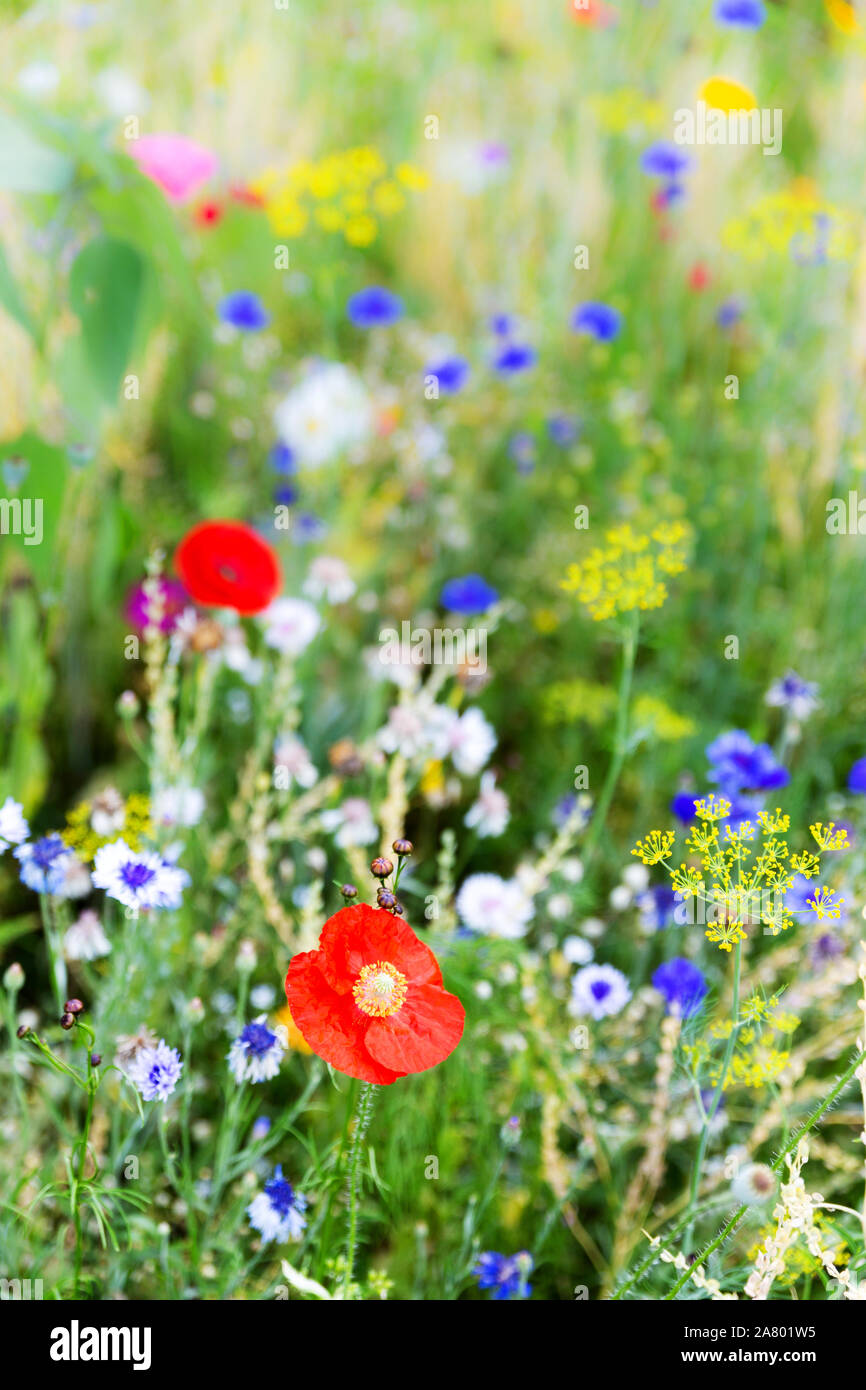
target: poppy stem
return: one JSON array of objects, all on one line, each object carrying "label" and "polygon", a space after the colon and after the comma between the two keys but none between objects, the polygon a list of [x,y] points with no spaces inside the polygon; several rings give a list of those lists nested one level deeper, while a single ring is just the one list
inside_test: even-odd
[{"label": "poppy stem", "polygon": [[348,1162],[349,1174],[349,1205],[345,1263],[342,1293],[343,1300],[350,1298],[356,1247],[360,1164],[364,1146],[364,1139],[372,1117],[377,1087],[374,1083],[366,1083],[361,1090],[355,1113],[354,1128]]}]

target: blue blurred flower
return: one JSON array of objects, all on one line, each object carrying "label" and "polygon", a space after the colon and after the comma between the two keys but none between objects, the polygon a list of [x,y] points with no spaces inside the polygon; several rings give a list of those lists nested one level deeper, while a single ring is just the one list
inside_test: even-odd
[{"label": "blue blurred flower", "polygon": [[511,343],[503,348],[493,359],[492,366],[501,375],[510,376],[532,368],[537,360],[537,353],[530,345]]},{"label": "blue blurred flower", "polygon": [[536,442],[532,434],[526,431],[520,431],[513,435],[508,444],[508,453],[516,463],[518,471],[524,474],[531,472],[534,468],[536,453]]},{"label": "blue blurred flower", "polygon": [[861,794],[866,793],[866,756],[856,761],[851,768],[848,777],[848,790],[853,793]]},{"label": "blue blurred flower", "polygon": [[455,356],[430,365],[425,368],[425,376],[432,376],[436,378],[440,392],[447,395],[456,394],[464,387],[470,375],[471,370],[468,362],[463,357]]},{"label": "blue blurred flower", "polygon": [[493,1300],[505,1300],[529,1297],[532,1287],[526,1282],[533,1267],[533,1260],[529,1252],[523,1251],[513,1256],[508,1257],[498,1252],[489,1251],[481,1254],[473,1271],[477,1278],[480,1289],[494,1289]]},{"label": "blue blurred flower", "polygon": [[218,317],[224,322],[242,331],[251,332],[259,331],[266,327],[270,321],[270,315],[264,307],[259,297],[251,291],[240,290],[229,294],[218,305]]},{"label": "blue blurred flower", "polygon": [[385,288],[378,286],[370,286],[358,292],[349,299],[345,310],[349,318],[357,327],[368,328],[383,325],[389,325],[399,320],[404,314],[403,301]]},{"label": "blue blurred flower", "polygon": [[440,602],[448,611],[468,616],[483,614],[499,600],[499,593],[478,574],[470,574],[449,581],[443,586],[440,596]]},{"label": "blue blurred flower", "polygon": [[766,694],[765,701],[770,706],[784,709],[795,719],[801,721],[809,717],[820,704],[818,696],[818,684],[802,680],[795,671],[789,670],[783,677],[772,684]]},{"label": "blue blurred flower", "polygon": [[722,735],[707,747],[706,755],[711,764],[710,780],[718,783],[721,791],[728,794],[744,791],[775,790],[788,784],[790,774],[776,759],[768,744],[756,744],[744,730],[732,730]]},{"label": "blue blurred flower", "polygon": [[281,505],[290,506],[295,503],[299,495],[298,489],[292,485],[285,485],[275,489],[274,494],[274,500]]},{"label": "blue blurred flower", "polygon": [[622,316],[615,308],[602,302],[587,301],[578,306],[574,311],[571,320],[571,326],[573,331],[594,337],[597,341],[608,342],[616,338],[622,326]]},{"label": "blue blurred flower", "polygon": [[675,1005],[685,1018],[698,1010],[707,992],[707,985],[702,972],[695,964],[686,958],[676,957],[659,966],[652,976],[652,985],[665,996],[669,1010]]},{"label": "blue blurred flower", "polygon": [[732,297],[722,303],[719,307],[716,314],[716,323],[723,328],[733,327],[743,317],[743,309],[741,301],[736,298]]},{"label": "blue blurred flower", "polygon": [[276,472],[287,475],[295,473],[297,469],[297,463],[294,451],[286,443],[278,442],[271,449],[268,456],[270,465]]},{"label": "blue blurred flower", "polygon": [[246,1210],[252,1228],[260,1232],[264,1244],[275,1240],[281,1242],[299,1239],[307,1224],[304,1214],[306,1207],[306,1198],[295,1190],[283,1174],[281,1165],[276,1165],[273,1176],[265,1184],[263,1193],[258,1193]]},{"label": "blue blurred flower", "polygon": [[295,522],[293,537],[299,543],[313,543],[323,538],[327,533],[327,525],[312,512],[300,513]]},{"label": "blue blurred flower", "polygon": [[552,442],[561,447],[565,447],[574,442],[578,434],[578,424],[571,416],[559,415],[548,418],[547,429],[548,435]]},{"label": "blue blurred flower", "polygon": [[713,11],[716,22],[725,27],[732,27],[756,29],[762,27],[766,19],[766,9],[761,0],[718,0]]},{"label": "blue blurred flower", "polygon": [[74,855],[57,833],[52,833],[35,841],[22,844],[14,850],[14,857],[19,861],[21,879],[27,887],[38,893],[56,894],[63,888],[66,869]]},{"label": "blue blurred flower", "polygon": [[506,314],[496,314],[490,320],[490,327],[492,332],[496,335],[502,337],[506,337],[511,333],[514,322],[511,316]]},{"label": "blue blurred flower", "polygon": [[658,177],[673,181],[683,174],[690,171],[693,165],[692,157],[680,147],[668,141],[658,141],[647,148],[641,156],[640,163],[643,172],[653,177]]},{"label": "blue blurred flower", "polygon": [[667,885],[657,885],[649,888],[636,899],[636,903],[646,924],[654,930],[661,930],[673,922],[676,909],[683,900],[682,896]]},{"label": "blue blurred flower", "polygon": [[681,791],[676,794],[670,804],[670,808],[674,815],[686,825],[696,819],[695,802],[696,798],[693,792]]}]

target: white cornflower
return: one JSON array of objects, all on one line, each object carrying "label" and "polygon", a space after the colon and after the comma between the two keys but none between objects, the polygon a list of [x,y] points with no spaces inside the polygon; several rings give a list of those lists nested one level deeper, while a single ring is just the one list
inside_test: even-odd
[{"label": "white cornflower", "polygon": [[488,771],[482,775],[478,799],[470,808],[466,815],[464,823],[467,827],[476,829],[480,838],[493,837],[502,834],[509,822],[509,802],[505,793],[495,785],[495,773]]},{"label": "white cornflower", "polygon": [[307,578],[303,586],[303,592],[310,598],[316,600],[327,599],[332,605],[347,602],[356,592],[356,587],[344,562],[339,558],[327,556],[319,556],[312,561]]},{"label": "white cornflower", "polygon": [[63,946],[65,957],[71,961],[83,960],[88,961],[106,956],[111,952],[111,945],[105,933],[101,922],[95,911],[85,909],[65,932]]},{"label": "white cornflower", "polygon": [[192,787],[180,785],[162,788],[154,797],[153,810],[155,821],[164,826],[179,826],[188,828],[198,824],[204,812],[205,800],[203,793],[199,789]]},{"label": "white cornflower", "polygon": [[594,952],[592,944],[581,937],[572,935],[565,938],[562,944],[562,954],[568,963],[580,966],[586,965],[592,960]]},{"label": "white cornflower", "polygon": [[357,450],[372,434],[374,417],[371,400],[360,377],[354,370],[340,363],[323,363],[315,366],[277,406],[274,417],[278,436],[293,452],[302,466],[318,468],[341,455]]},{"label": "white cornflower", "polygon": [[282,1167],[277,1165],[271,1178],[265,1183],[263,1192],[257,1194],[246,1210],[252,1227],[261,1233],[264,1242],[296,1240],[300,1238],[306,1226],[306,1220],[303,1214],[306,1208],[306,1198],[297,1192],[283,1176]]},{"label": "white cornflower", "polygon": [[288,789],[294,781],[307,790],[318,781],[318,773],[304,744],[296,736],[284,736],[277,741],[274,752],[275,782],[279,788]]},{"label": "white cornflower", "polygon": [[524,936],[533,914],[532,901],[515,881],[505,881],[497,875],[489,873],[473,874],[464,881],[457,896],[456,904],[459,918],[466,927],[487,935],[509,939],[516,939]]},{"label": "white cornflower", "polygon": [[0,808],[0,853],[4,852],[11,847],[23,843],[29,835],[29,826],[22,813],[22,806],[9,796]]},{"label": "white cornflower", "polygon": [[322,624],[318,611],[307,600],[285,597],[274,600],[259,616],[264,625],[264,638],[266,645],[286,654],[296,656],[303,652],[319,631]]},{"label": "white cornflower", "polygon": [[596,1020],[619,1013],[631,999],[631,992],[627,979],[618,969],[609,965],[589,964],[577,972],[572,981],[572,997],[568,1006],[569,1013],[576,1017],[589,1016]]},{"label": "white cornflower", "polygon": [[376,840],[378,834],[369,802],[362,797],[347,797],[338,808],[322,811],[320,818],[321,825],[326,830],[334,833],[335,844],[342,848],[354,845],[367,845]]},{"label": "white cornflower", "polygon": [[266,1015],[263,1013],[244,1027],[233,1043],[227,1056],[231,1072],[238,1083],[248,1080],[253,1083],[260,1083],[277,1075],[283,1055],[288,1046],[286,1029],[281,1026],[271,1029],[265,1022]]},{"label": "white cornflower", "polygon": [[479,709],[471,707],[448,729],[448,752],[456,770],[464,776],[472,776],[480,772],[489,759],[497,743],[495,732]]},{"label": "white cornflower", "polygon": [[190,883],[189,873],[166,860],[156,851],[133,852],[122,838],[101,848],[96,853],[92,878],[94,886],[104,889],[106,893],[128,907],[144,909],[156,908],[175,909],[181,905],[182,890]]}]

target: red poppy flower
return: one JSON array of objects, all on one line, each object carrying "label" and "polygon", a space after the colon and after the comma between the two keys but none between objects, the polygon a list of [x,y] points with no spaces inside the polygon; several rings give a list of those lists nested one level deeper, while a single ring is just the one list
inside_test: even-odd
[{"label": "red poppy flower", "polygon": [[605,28],[616,23],[618,18],[618,12],[600,0],[569,0],[569,9],[573,19],[579,24],[589,27]]},{"label": "red poppy flower", "polygon": [[432,1068],[453,1052],[463,1033],[465,1013],[460,1001],[442,988],[442,974],[434,955],[402,919],[383,909],[361,904],[342,908],[323,927],[317,951],[300,953],[291,960],[286,979],[286,994],[294,1022],[314,1052],[341,1072],[365,1081],[389,1085],[399,1077]]},{"label": "red poppy flower", "polygon": [[215,521],[198,524],[183,538],[175,554],[175,567],[189,594],[200,604],[233,609],[244,614],[256,613],[266,608],[278,593],[282,583],[279,563],[273,550],[251,527],[234,521]]},{"label": "red poppy flower", "polygon": [[216,225],[223,218],[223,208],[217,201],[206,201],[199,204],[196,208],[193,215],[196,223],[203,227]]}]

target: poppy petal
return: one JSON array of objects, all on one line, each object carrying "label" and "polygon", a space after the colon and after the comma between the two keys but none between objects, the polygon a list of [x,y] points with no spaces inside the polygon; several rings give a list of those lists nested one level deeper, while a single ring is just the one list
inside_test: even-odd
[{"label": "poppy petal", "polygon": [[350,992],[363,966],[383,960],[395,966],[411,984],[442,986],[442,975],[437,960],[428,946],[418,938],[406,922],[383,909],[374,908],[366,904],[358,904],[340,910],[325,923],[320,938],[321,969],[335,990],[341,994]]},{"label": "poppy petal", "polygon": [[295,956],[290,963],[286,979],[286,995],[293,1019],[302,1036],[316,1054],[342,1072],[361,1080],[381,1084],[391,1084],[403,1072],[380,1063],[368,1054],[363,1044],[367,1020],[357,1008],[352,997],[335,993],[322,973],[317,960],[320,952],[305,952]]},{"label": "poppy petal", "polygon": [[281,571],[276,555],[269,545],[249,526],[233,521],[204,522],[192,528],[181,541],[175,554],[175,567],[191,597],[203,605],[229,608],[247,614],[260,612],[270,604],[281,587]]},{"label": "poppy petal", "polygon": [[465,1010],[457,997],[434,985],[411,986],[403,1007],[389,1017],[373,1019],[367,1029],[365,1039],[366,1050],[377,1063],[403,1073],[423,1071],[440,1063],[456,1048],[462,1036],[465,1022]]}]

